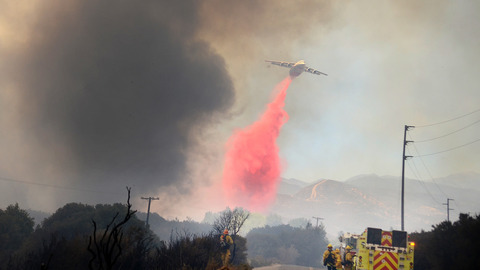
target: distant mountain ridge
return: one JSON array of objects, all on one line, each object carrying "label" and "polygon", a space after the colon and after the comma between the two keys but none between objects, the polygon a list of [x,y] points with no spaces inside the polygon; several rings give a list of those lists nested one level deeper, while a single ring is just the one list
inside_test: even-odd
[{"label": "distant mountain ridge", "polygon": [[[303,217],[309,219],[313,216],[322,218],[327,231],[331,235],[337,235],[339,231],[350,232],[360,232],[367,227],[374,227],[400,229],[401,219],[401,177],[371,175],[355,176],[343,182],[326,179],[321,179],[314,183],[308,184],[294,192],[279,194],[276,201],[271,210],[276,213],[287,218],[294,218]],[[480,212],[480,206],[478,198],[480,198],[480,174],[473,173],[459,174],[437,179],[433,182],[405,179],[405,230],[410,231],[430,230],[432,225],[437,224],[446,219],[446,204],[447,198],[454,199],[451,203],[450,208],[455,208],[450,213],[451,220],[457,220],[459,213],[468,213],[472,214]]]},{"label": "distant mountain ridge", "polygon": [[467,189],[474,189],[480,191],[480,174],[473,172],[466,172],[468,173],[454,174],[450,175],[446,177],[443,177],[435,179],[435,182],[442,185],[455,187]]},{"label": "distant mountain ridge", "polygon": [[308,183],[295,179],[292,178],[288,179],[282,178],[277,191],[279,194],[283,194],[292,195],[299,191],[301,189],[309,185]]}]

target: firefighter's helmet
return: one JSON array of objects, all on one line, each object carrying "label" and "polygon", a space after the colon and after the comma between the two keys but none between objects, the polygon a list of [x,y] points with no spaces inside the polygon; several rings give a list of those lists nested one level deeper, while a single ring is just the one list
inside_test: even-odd
[{"label": "firefighter's helmet", "polygon": [[228,234],[229,233],[227,228],[226,230],[225,228],[224,233],[224,234]]},{"label": "firefighter's helmet", "polygon": [[347,245],[346,250],[351,250],[352,248],[351,247]]},{"label": "firefighter's helmet", "polygon": [[328,244],[327,247],[328,248],[333,248],[332,244]]}]

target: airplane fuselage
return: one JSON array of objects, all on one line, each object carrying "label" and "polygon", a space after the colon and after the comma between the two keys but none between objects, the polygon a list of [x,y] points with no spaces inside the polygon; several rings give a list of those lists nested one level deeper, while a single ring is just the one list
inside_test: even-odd
[{"label": "airplane fuselage", "polygon": [[305,71],[306,64],[305,63],[303,60],[299,60],[301,61],[296,62],[290,70],[290,72],[289,73],[292,78],[294,78],[298,76]]}]

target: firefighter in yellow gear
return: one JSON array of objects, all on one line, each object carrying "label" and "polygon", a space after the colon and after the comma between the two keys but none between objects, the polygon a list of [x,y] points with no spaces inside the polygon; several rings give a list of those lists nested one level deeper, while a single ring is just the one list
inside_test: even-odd
[{"label": "firefighter in yellow gear", "polygon": [[333,250],[332,251],[333,247],[331,244],[328,244],[327,249],[324,253],[323,256],[323,262],[324,266],[327,266],[327,269],[330,270],[336,270],[335,263],[336,265],[336,258],[335,254]]},{"label": "firefighter in yellow gear", "polygon": [[340,251],[338,248],[336,249],[335,250],[336,261],[335,266],[337,270],[343,270],[342,261],[340,253]]},{"label": "firefighter in yellow gear", "polygon": [[353,256],[351,252],[351,248],[352,247],[348,246],[345,248],[344,261],[344,269],[347,270],[352,270],[353,268],[353,264],[354,264],[353,260]]},{"label": "firefighter in yellow gear", "polygon": [[229,233],[227,229],[225,229],[223,234],[220,237],[221,256],[223,267],[220,269],[228,269],[228,265],[230,260],[231,253],[230,252],[230,246],[233,245],[233,240],[229,234],[227,233]]}]

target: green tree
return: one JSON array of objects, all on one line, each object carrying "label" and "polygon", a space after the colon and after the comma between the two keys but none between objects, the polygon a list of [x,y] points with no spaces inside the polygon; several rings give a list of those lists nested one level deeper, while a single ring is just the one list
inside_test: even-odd
[{"label": "green tree", "polygon": [[463,213],[459,215],[459,220],[453,223],[446,221],[434,226],[432,230],[428,232],[423,232],[410,234],[410,241],[416,242],[415,249],[414,269],[437,269],[441,270],[445,269],[475,269],[480,268],[480,262],[477,257],[480,250],[478,246],[480,239],[480,215],[474,217]]},{"label": "green tree", "polygon": [[5,263],[8,259],[9,256],[19,249],[26,239],[31,235],[34,230],[34,220],[29,215],[26,210],[20,209],[20,208],[17,202],[15,205],[10,205],[4,210],[0,210],[0,263]]},{"label": "green tree", "polygon": [[289,225],[281,225],[272,227],[268,226],[251,230],[247,235],[247,245],[249,257],[252,261],[252,266],[257,267],[275,263],[293,264],[312,267],[320,267],[322,263],[320,254],[327,244],[326,234],[323,226],[303,228],[295,228]]},{"label": "green tree", "polygon": [[288,224],[293,227],[306,228],[309,223],[309,220],[305,218],[297,218],[289,221]]},{"label": "green tree", "polygon": [[42,222],[41,228],[50,234],[55,233],[67,239],[70,239],[76,236],[90,233],[92,228],[91,219],[96,216],[96,207],[79,203],[69,203],[58,209],[54,214],[53,214]]},{"label": "green tree", "polygon": [[278,258],[280,258],[282,259],[282,263],[292,265],[290,264],[295,264],[298,257],[299,257],[299,253],[297,249],[292,245],[289,245],[291,246],[287,248],[284,246],[279,247],[277,251],[278,253]]},{"label": "green tree", "polygon": [[266,225],[271,226],[276,226],[281,225],[283,224],[281,215],[276,214],[271,214],[266,217]]},{"label": "green tree", "polygon": [[[104,230],[108,225],[111,230],[120,223],[123,219],[113,219],[116,215],[125,213],[129,210],[127,206],[119,203],[111,205],[100,204],[93,206],[76,203],[69,203],[44,220],[41,225],[29,237],[11,260],[6,263],[10,266],[1,269],[39,269],[42,264],[49,269],[87,269],[92,256],[87,250],[89,239],[94,228],[91,220],[95,220],[97,226],[100,240],[103,232],[112,232]],[[117,226],[117,238],[116,247],[121,246],[122,252],[114,269],[156,269],[151,267],[142,268],[152,260],[146,256],[139,256],[139,252],[148,256],[158,243],[157,239],[149,229],[145,227],[144,222],[132,215],[122,226],[122,231]]]}]

